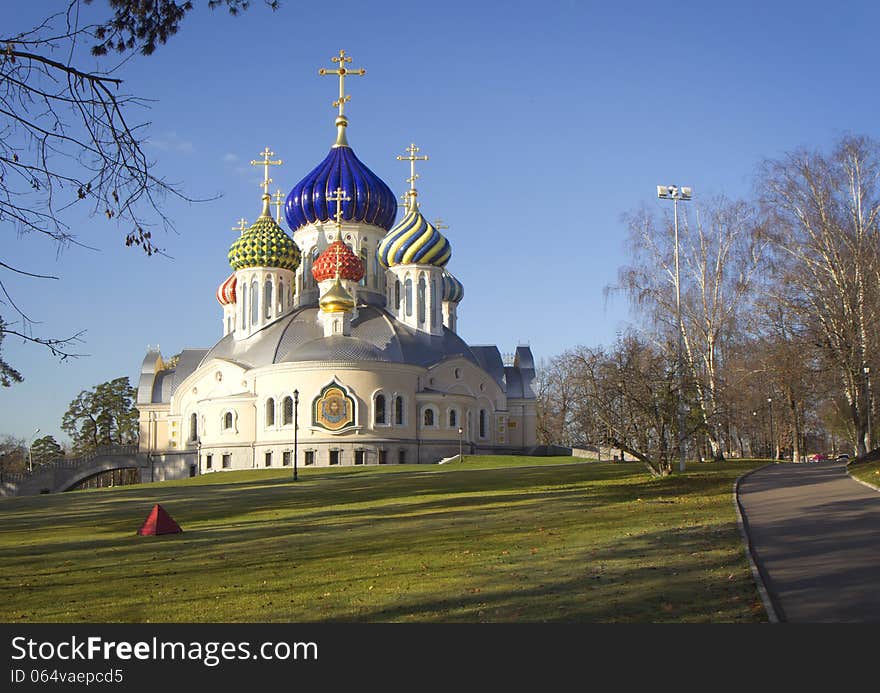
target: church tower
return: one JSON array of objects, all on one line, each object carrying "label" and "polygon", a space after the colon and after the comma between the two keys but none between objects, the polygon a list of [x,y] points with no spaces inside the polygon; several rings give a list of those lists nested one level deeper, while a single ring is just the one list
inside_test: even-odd
[{"label": "church tower", "polygon": [[[397,210],[397,201],[391,189],[356,156],[347,139],[348,118],[343,110],[350,97],[345,91],[345,77],[365,75],[365,70],[347,67],[352,60],[342,49],[332,60],[336,65],[335,69],[320,69],[318,74],[338,76],[339,82],[339,98],[332,103],[339,111],[335,122],[338,135],[326,158],[291,190],[285,204],[285,215],[295,241],[303,253],[303,261],[296,275],[296,307],[312,306],[318,303],[321,292],[312,270],[320,255],[334,242],[342,241],[360,261],[364,271],[357,290],[359,302],[380,306],[385,304],[385,273],[378,260],[377,249],[379,242],[393,225]],[[341,198],[341,225],[336,219],[337,196]]]},{"label": "church tower", "polygon": [[[296,244],[281,228],[271,214],[269,209],[271,198],[268,191],[271,180],[268,175],[269,165],[281,165],[281,160],[271,161],[272,152],[267,147],[262,154],[264,159],[252,161],[252,165],[263,165],[265,169],[262,200],[262,212],[258,218],[230,247],[228,258],[234,273],[218,290],[218,299],[224,307],[224,329],[233,333],[235,340],[244,340],[292,310],[295,273],[300,264],[300,251]],[[240,228],[244,229],[245,223],[243,219]]]},{"label": "church tower", "polygon": [[419,149],[414,143],[407,148],[408,156],[397,156],[398,160],[410,161],[411,174],[407,181],[411,184],[406,196],[406,214],[388,233],[379,244],[379,261],[388,269],[386,291],[388,310],[400,321],[418,331],[437,336],[442,335],[443,325],[442,303],[443,289],[443,268],[451,258],[451,247],[448,241],[420,212],[415,183],[419,176],[414,169],[415,161],[427,160],[427,156],[415,156]]},{"label": "church tower", "polygon": [[442,278],[443,290],[442,303],[443,325],[454,332],[457,332],[457,308],[463,297],[464,293],[464,288],[460,281],[445,269]]}]

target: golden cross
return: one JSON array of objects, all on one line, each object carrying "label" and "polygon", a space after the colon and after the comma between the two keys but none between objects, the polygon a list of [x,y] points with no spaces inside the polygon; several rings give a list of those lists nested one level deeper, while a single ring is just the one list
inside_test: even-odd
[{"label": "golden cross", "polygon": [[247,220],[242,217],[238,222],[238,226],[232,228],[232,230],[238,230],[242,235],[247,228],[247,224],[248,224]]},{"label": "golden cross", "polygon": [[415,171],[415,161],[426,161],[430,158],[426,155],[422,156],[416,156],[416,153],[421,150],[412,142],[405,150],[409,156],[403,156],[399,155],[395,158],[400,161],[409,161],[410,165],[411,173],[410,177],[406,179],[410,184],[410,189],[406,194],[406,202],[405,206],[407,211],[416,205],[417,192],[415,186],[415,182],[420,176]]},{"label": "golden cross", "polygon": [[441,218],[437,218],[433,223],[434,228],[438,230],[443,229],[447,229],[450,227],[447,225],[443,224],[443,220]]},{"label": "golden cross", "polygon": [[276,221],[280,226],[281,222],[281,209],[283,202],[283,196],[280,189],[276,189],[276,192],[273,197],[273,201],[276,207]]},{"label": "golden cross", "polygon": [[351,199],[341,187],[337,187],[335,191],[327,196],[327,202],[336,202],[336,210],[335,217],[337,229],[339,236],[339,240],[341,240],[342,210],[342,202],[350,201]]},{"label": "golden cross", "polygon": [[350,69],[345,67],[346,63],[351,63],[352,58],[345,55],[345,50],[340,50],[338,57],[333,57],[331,61],[338,64],[338,69],[319,68],[319,75],[338,75],[339,79],[339,98],[333,102],[333,106],[339,108],[338,115],[344,118],[344,104],[350,100],[350,95],[345,95],[344,86],[345,77],[351,75],[364,75],[366,71],[362,68],[358,69]]},{"label": "golden cross", "polygon": [[264,158],[261,160],[252,160],[249,164],[256,166],[264,166],[264,180],[259,186],[263,188],[264,194],[268,195],[269,184],[273,182],[269,175],[269,167],[272,165],[280,165],[284,162],[281,160],[272,161],[271,158],[274,154],[267,146],[261,154]]}]

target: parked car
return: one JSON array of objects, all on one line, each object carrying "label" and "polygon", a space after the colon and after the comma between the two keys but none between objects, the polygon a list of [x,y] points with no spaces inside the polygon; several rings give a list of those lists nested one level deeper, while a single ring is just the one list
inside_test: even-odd
[{"label": "parked car", "polygon": [[816,462],[823,461],[829,459],[827,455],[823,453],[818,453],[812,455],[808,457],[808,462]]},{"label": "parked car", "polygon": [[843,454],[839,454],[836,458],[836,461],[841,462],[849,462],[850,458],[849,454],[845,453],[841,453]]}]

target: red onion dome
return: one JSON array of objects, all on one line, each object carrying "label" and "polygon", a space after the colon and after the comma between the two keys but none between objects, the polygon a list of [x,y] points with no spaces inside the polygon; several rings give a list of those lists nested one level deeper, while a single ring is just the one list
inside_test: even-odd
[{"label": "red onion dome", "polygon": [[328,246],[315,261],[312,267],[312,275],[317,282],[335,278],[339,269],[339,278],[354,281],[359,281],[363,278],[365,270],[362,262],[343,241],[337,240]]},{"label": "red onion dome", "polygon": [[233,273],[219,286],[216,295],[218,302],[222,305],[228,305],[236,303],[236,275]]}]

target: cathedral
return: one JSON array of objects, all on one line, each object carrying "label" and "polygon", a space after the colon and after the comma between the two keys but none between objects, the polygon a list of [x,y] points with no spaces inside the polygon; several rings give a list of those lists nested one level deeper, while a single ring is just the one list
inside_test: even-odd
[{"label": "cathedral", "polygon": [[[335,140],[327,156],[284,196],[269,194],[269,166],[282,164],[267,147],[253,164],[265,167],[261,214],[252,225],[240,221],[240,234],[227,253],[232,272],[215,292],[222,312],[222,338],[209,349],[188,349],[168,358],[150,347],[141,367],[136,400],[140,416],[140,451],[152,455],[159,480],[233,469],[346,465],[435,463],[458,454],[527,453],[536,446],[535,369],[530,347],[518,345],[512,357],[504,359],[496,346],[469,346],[458,334],[458,309],[465,293],[462,285],[447,268],[453,250],[439,223],[426,221],[417,195],[415,162],[427,160],[413,143],[399,159],[410,163],[410,174],[399,221],[397,195],[357,157],[347,139],[345,78],[366,72],[348,67],[351,59],[341,50],[333,68],[318,71],[339,78]],[[292,234],[281,228],[282,216]]]}]

